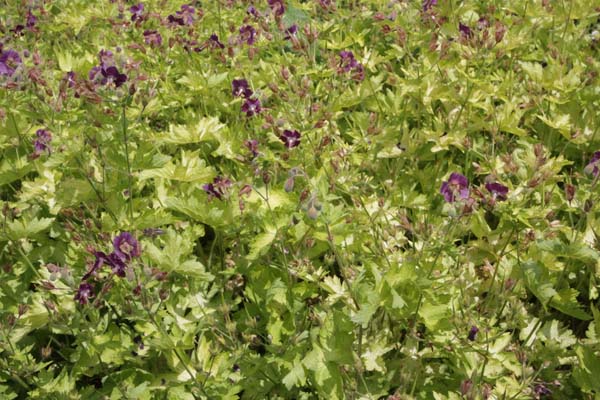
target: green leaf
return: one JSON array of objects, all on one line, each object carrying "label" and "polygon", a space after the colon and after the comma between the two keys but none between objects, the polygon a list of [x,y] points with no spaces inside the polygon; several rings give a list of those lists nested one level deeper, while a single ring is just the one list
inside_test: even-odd
[{"label": "green leaf", "polygon": [[285,386],[289,390],[296,386],[303,386],[306,382],[306,377],[304,368],[300,359],[300,355],[296,355],[296,357],[293,362],[293,365],[289,373],[284,376],[282,381]]},{"label": "green leaf", "polygon": [[250,251],[247,256],[247,260],[256,260],[269,249],[272,243],[275,239],[277,234],[277,229],[271,226],[266,228],[266,232],[260,234],[255,237],[250,244]]},{"label": "green leaf", "polygon": [[40,218],[35,217],[30,220],[23,218],[7,223],[7,237],[14,241],[25,238],[30,238],[39,233],[48,229],[54,220],[53,218]]}]

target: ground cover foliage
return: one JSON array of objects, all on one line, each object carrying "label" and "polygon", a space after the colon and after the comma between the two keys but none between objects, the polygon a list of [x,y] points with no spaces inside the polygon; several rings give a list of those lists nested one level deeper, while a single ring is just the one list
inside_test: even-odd
[{"label": "ground cover foliage", "polygon": [[597,0],[389,1],[282,0],[254,1],[216,0],[186,3],[175,1],[5,0],[0,8],[0,198],[2,213],[0,236],[0,398],[7,399],[461,399],[598,399],[600,395],[600,314],[598,310],[600,140],[598,62],[600,4]]}]

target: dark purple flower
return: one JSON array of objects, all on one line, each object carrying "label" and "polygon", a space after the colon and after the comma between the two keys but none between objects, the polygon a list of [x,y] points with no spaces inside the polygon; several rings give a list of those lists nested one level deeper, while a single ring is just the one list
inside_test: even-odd
[{"label": "dark purple flower", "polygon": [[493,195],[494,199],[496,199],[500,201],[503,201],[507,199],[508,189],[508,187],[496,182],[492,182],[494,183],[486,183],[485,186],[488,191]]},{"label": "dark purple flower", "polygon": [[210,37],[208,41],[208,47],[212,49],[218,49],[216,48],[223,49],[224,49],[225,46],[220,41],[218,37],[218,35],[213,33]]},{"label": "dark purple flower", "polygon": [[176,16],[171,14],[167,17],[168,19],[169,24],[173,25],[177,25],[181,26],[185,25],[184,19],[181,17]]},{"label": "dark purple flower", "polygon": [[470,27],[461,23],[459,23],[459,29],[461,36],[462,36],[468,39],[472,37],[473,33]]},{"label": "dark purple flower", "polygon": [[251,45],[255,43],[256,30],[250,25],[245,25],[239,29],[240,36],[241,42],[245,42],[249,45]]},{"label": "dark purple flower", "polygon": [[107,258],[106,264],[110,266],[113,273],[120,277],[125,277],[125,273],[126,265],[125,261],[119,255],[113,252],[108,255],[108,260]]},{"label": "dark purple flower", "polygon": [[214,178],[213,183],[203,185],[203,189],[208,195],[209,199],[213,198],[217,198],[221,200],[223,196],[227,194],[229,189],[232,185],[231,181],[227,178],[222,177],[218,176]]},{"label": "dark purple flower", "polygon": [[22,62],[21,58],[17,52],[13,50],[0,51],[0,77],[2,75],[11,77],[14,73],[16,69]]},{"label": "dark purple flower", "polygon": [[89,303],[89,298],[93,297],[94,293],[94,288],[91,284],[87,283],[81,283],[74,297],[74,300],[79,302],[82,306]]},{"label": "dark purple flower", "polygon": [[586,166],[584,170],[587,174],[590,174],[594,176],[594,177],[598,177],[600,174],[600,151],[596,151],[593,155],[590,161]]},{"label": "dark purple flower", "polygon": [[300,133],[296,130],[284,130],[282,134],[281,134],[279,138],[283,141],[284,145],[288,148],[292,148],[297,147],[300,143],[300,137],[301,137]]},{"label": "dark purple flower", "polygon": [[232,90],[233,96],[238,97],[243,96],[241,97],[247,98],[253,95],[252,91],[249,87],[247,80],[243,79],[234,79],[232,82]]},{"label": "dark purple flower", "polygon": [[114,83],[117,88],[124,84],[127,80],[127,75],[120,73],[116,67],[112,66],[105,69],[103,68],[101,71],[101,73],[104,78],[102,81],[103,84]]},{"label": "dark purple flower", "polygon": [[144,9],[144,5],[141,3],[139,3],[136,5],[131,6],[129,10],[132,15],[131,17],[131,21],[134,22],[137,20],[142,18],[142,14]]},{"label": "dark purple flower", "polygon": [[24,34],[24,32],[25,26],[21,24],[17,24],[11,31],[15,36],[23,36]]},{"label": "dark purple flower", "polygon": [[428,11],[438,4],[438,1],[436,0],[424,0],[422,6],[423,12],[427,12]]},{"label": "dark purple flower", "polygon": [[248,140],[244,142],[245,146],[251,151],[253,158],[257,157],[259,153],[258,150],[258,141],[253,139],[252,140]]},{"label": "dark purple flower", "polygon": [[215,188],[213,184],[206,184],[202,186],[202,188],[208,195],[209,199],[215,197],[219,199],[223,198],[222,197],[221,193],[218,192]]},{"label": "dark purple flower", "polygon": [[476,326],[472,326],[469,332],[468,336],[468,340],[470,341],[474,341],[479,330]]},{"label": "dark purple flower", "polygon": [[158,31],[154,30],[146,30],[143,32],[145,44],[146,43],[152,47],[160,47],[162,43],[162,37],[161,35]]},{"label": "dark purple flower", "polygon": [[295,24],[294,24],[287,28],[285,32],[286,34],[284,38],[286,40],[291,40],[291,38],[296,36],[298,30],[298,26]]},{"label": "dark purple flower", "polygon": [[139,257],[141,254],[140,247],[138,241],[128,232],[123,232],[114,238],[113,242],[114,254],[119,258],[124,261],[128,261],[135,257]]},{"label": "dark purple flower", "polygon": [[279,16],[283,15],[285,11],[285,7],[283,1],[284,0],[268,0],[268,3],[274,15]]},{"label": "dark purple flower", "polygon": [[469,196],[468,181],[466,177],[458,173],[452,173],[447,181],[443,182],[441,187],[440,192],[444,197],[447,202],[453,202],[457,200],[457,196],[460,199],[467,199]]},{"label": "dark purple flower", "polygon": [[44,129],[38,129],[36,132],[36,138],[34,141],[34,152],[31,156],[32,158],[36,158],[40,156],[42,152],[47,151],[49,154],[51,149],[49,144],[52,138],[52,136],[50,132]]},{"label": "dark purple flower", "polygon": [[195,10],[193,6],[189,5],[182,5],[179,12],[178,10],[175,15],[172,14],[168,16],[168,21],[172,24],[181,26],[186,25],[192,25],[194,21]]},{"label": "dark purple flower", "polygon": [[246,113],[247,117],[250,117],[261,112],[262,108],[261,109],[261,104],[259,99],[256,99],[246,98],[243,104],[242,103],[241,111],[245,113]]}]

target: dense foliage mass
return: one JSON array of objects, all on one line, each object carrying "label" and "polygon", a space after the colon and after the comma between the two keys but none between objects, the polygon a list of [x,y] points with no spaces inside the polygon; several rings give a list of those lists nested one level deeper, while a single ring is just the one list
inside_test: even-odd
[{"label": "dense foliage mass", "polygon": [[0,10],[0,393],[1,399],[484,399],[600,399],[600,196],[600,91],[599,87],[600,7],[599,0],[418,0],[210,0],[185,3],[175,0],[4,0]]}]

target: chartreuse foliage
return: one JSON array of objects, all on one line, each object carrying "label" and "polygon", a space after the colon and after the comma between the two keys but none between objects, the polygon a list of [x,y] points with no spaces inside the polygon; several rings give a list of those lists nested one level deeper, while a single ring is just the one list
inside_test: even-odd
[{"label": "chartreuse foliage", "polygon": [[0,398],[5,399],[539,399],[600,399],[600,149],[599,90],[600,4],[599,0],[386,1],[372,0],[142,1],[4,1],[0,11],[0,267]]}]

